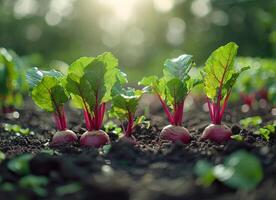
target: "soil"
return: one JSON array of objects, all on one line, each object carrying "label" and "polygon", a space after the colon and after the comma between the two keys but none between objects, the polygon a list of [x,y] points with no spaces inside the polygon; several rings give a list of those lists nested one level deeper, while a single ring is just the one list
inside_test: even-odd
[{"label": "soil", "polygon": [[[224,121],[232,130],[234,134],[241,134],[246,139],[242,142],[232,140],[222,144],[217,144],[207,141],[200,141],[199,138],[205,128],[209,123],[209,114],[203,111],[201,101],[195,101],[194,107],[185,113],[185,119],[183,124],[187,127],[192,135],[192,140],[190,144],[171,143],[159,139],[160,130],[167,122],[159,105],[153,104],[150,109],[151,128],[136,127],[134,135],[139,143],[135,146],[131,145],[122,141],[116,142],[117,136],[109,132],[112,143],[111,148],[97,149],[83,148],[76,144],[58,147],[50,147],[49,143],[54,131],[54,126],[50,114],[38,110],[28,99],[24,109],[19,110],[20,118],[16,120],[0,117],[2,123],[18,124],[33,131],[34,135],[23,136],[7,132],[0,128],[0,150],[5,153],[7,158],[0,166],[0,179],[4,183],[9,183],[13,185],[11,191],[0,185],[0,199],[16,199],[79,200],[85,199],[122,200],[195,200],[199,199],[226,200],[246,199],[251,200],[276,200],[276,137],[272,137],[269,142],[254,134],[254,128],[246,130],[240,127],[239,120],[248,116],[261,115],[264,124],[271,122],[276,119],[271,113],[272,106],[268,105],[253,109],[246,113],[241,113],[241,105],[229,105],[225,115]],[[194,173],[194,164],[201,159],[208,160],[215,164],[222,163],[226,156],[240,149],[244,149],[255,154],[260,160],[264,169],[264,178],[254,191],[244,191],[231,189],[217,181],[209,187],[202,186]],[[20,187],[19,180],[24,176],[10,171],[7,166],[9,161],[25,153],[31,153],[33,156],[29,162],[30,174],[47,177],[49,182],[43,188],[46,192],[42,195],[30,187],[26,188]],[[67,108],[69,127],[80,136],[85,131],[81,112]]]}]

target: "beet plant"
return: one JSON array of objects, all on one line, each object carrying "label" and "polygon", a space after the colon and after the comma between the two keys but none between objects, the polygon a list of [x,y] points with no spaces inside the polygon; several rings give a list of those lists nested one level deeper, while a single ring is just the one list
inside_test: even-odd
[{"label": "beet plant", "polygon": [[[135,126],[139,123],[139,120],[135,120],[135,115],[138,105],[140,99],[143,93],[143,91],[128,87],[127,88],[123,88],[121,84],[122,81],[118,80],[113,89],[112,92],[113,97],[112,98],[112,107],[110,113],[109,111],[109,116],[117,118],[121,123],[124,134],[119,140],[123,140],[132,144],[136,144],[136,140],[132,134],[133,134],[133,130]],[[127,121],[127,125],[126,128],[123,124],[124,121]]]},{"label": "beet plant", "polygon": [[81,136],[80,141],[81,145],[84,146],[96,147],[97,148],[109,143],[110,141],[109,137],[105,131],[101,130],[103,124],[104,116],[106,108],[106,103],[111,100],[111,90],[116,81],[117,74],[119,73],[118,64],[118,60],[110,53],[104,53],[96,57],[83,57],[77,60],[69,67],[65,85],[67,90],[71,94],[72,102],[75,107],[83,109],[85,122],[87,131]]},{"label": "beet plant", "polygon": [[234,84],[241,72],[248,69],[248,67],[244,67],[237,71],[235,70],[234,65],[234,61],[237,54],[238,47],[236,43],[231,42],[223,46],[220,47],[213,52],[207,60],[202,72],[203,79],[205,92],[207,96],[207,102],[210,116],[212,123],[205,129],[201,138],[204,139],[208,139],[220,143],[226,141],[230,139],[232,134],[231,129],[225,125],[221,123],[227,103],[229,99],[231,92],[232,88]]},{"label": "beet plant", "polygon": [[78,138],[75,133],[67,128],[66,116],[64,110],[64,105],[69,99],[69,95],[62,85],[62,81],[64,80],[64,75],[56,70],[46,71],[42,71],[36,68],[31,68],[33,69],[28,70],[26,76],[27,80],[29,84],[30,92],[32,98],[35,104],[42,109],[48,112],[52,112],[55,120],[57,131],[54,135],[52,139],[52,145],[59,145],[76,142]]},{"label": "beet plant", "polygon": [[1,84],[0,91],[0,106],[2,107],[2,111],[5,115],[14,111],[15,107],[20,106],[22,103],[22,98],[21,89],[26,85],[21,75],[22,69],[19,69],[17,64],[20,60],[18,56],[13,52],[12,51],[8,51],[4,48],[0,48],[0,86]]},{"label": "beet plant", "polygon": [[146,77],[138,84],[146,86],[144,89],[145,90],[156,94],[161,103],[163,110],[164,110],[170,124],[163,128],[160,135],[161,139],[169,140],[174,142],[176,141],[180,141],[184,143],[188,143],[191,139],[190,133],[187,129],[182,126],[183,115],[184,103],[186,97],[190,92],[193,87],[200,83],[200,81],[196,79],[191,78],[188,73],[194,65],[193,56],[184,54],[176,58],[166,60],[164,65],[163,72],[163,76],[160,80],[157,76]]}]

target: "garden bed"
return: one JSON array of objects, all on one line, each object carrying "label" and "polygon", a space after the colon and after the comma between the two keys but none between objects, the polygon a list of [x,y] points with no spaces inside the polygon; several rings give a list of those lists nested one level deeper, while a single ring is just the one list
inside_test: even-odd
[{"label": "garden bed", "polygon": [[[116,135],[109,133],[112,143],[111,147],[107,146],[102,149],[84,148],[77,144],[59,147],[51,148],[49,144],[53,131],[51,115],[38,111],[30,100],[26,100],[25,109],[19,111],[21,117],[17,120],[0,119],[3,123],[18,124],[33,131],[34,135],[23,136],[8,132],[1,128],[0,141],[0,149],[7,157],[0,166],[1,182],[0,199],[48,199],[113,199],[149,200],[218,199],[275,199],[276,175],[276,136],[272,136],[268,142],[260,136],[253,134],[254,129],[250,130],[243,129],[239,124],[239,120],[248,116],[261,116],[264,125],[276,119],[271,113],[272,107],[268,105],[262,108],[258,108],[242,114],[240,105],[229,105],[224,120],[232,129],[233,134],[239,134],[245,137],[242,142],[231,140],[221,145],[206,141],[200,141],[199,138],[204,129],[209,123],[208,113],[203,111],[201,102],[192,109],[185,113],[184,125],[191,131],[192,139],[190,144],[171,143],[159,139],[160,130],[167,122],[158,109],[152,109],[151,122],[150,128],[137,126],[134,134],[138,142],[135,146],[122,142],[116,142]],[[259,158],[264,170],[264,177],[261,183],[252,191],[248,191],[231,189],[217,180],[209,187],[202,186],[194,172],[194,166],[198,160],[208,160],[215,164],[221,163],[230,154],[241,149],[251,152]],[[28,164],[29,170],[19,173],[12,172],[8,166],[10,161],[23,154],[31,154]],[[80,124],[81,112],[67,108],[70,128],[77,133],[78,137],[84,132],[84,123]],[[24,184],[21,178],[32,175],[46,177],[45,183],[37,187]]]}]

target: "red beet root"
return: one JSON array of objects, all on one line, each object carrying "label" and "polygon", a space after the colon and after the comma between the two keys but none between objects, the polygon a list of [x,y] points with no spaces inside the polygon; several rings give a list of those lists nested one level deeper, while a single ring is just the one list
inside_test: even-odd
[{"label": "red beet root", "polygon": [[189,143],[191,139],[191,137],[188,130],[185,128],[181,126],[169,125],[165,127],[164,127],[161,132],[160,134],[160,138],[166,140],[173,141],[171,142],[181,141],[183,143]]},{"label": "red beet root", "polygon": [[201,137],[202,140],[204,140],[208,139],[217,143],[221,143],[226,141],[230,139],[232,134],[231,129],[225,125],[222,124],[220,125],[211,124],[207,127],[206,127]]},{"label": "red beet root", "polygon": [[136,145],[137,143],[136,139],[134,138],[136,137],[131,136],[127,136],[125,135],[120,138],[118,139],[121,141],[123,141],[133,145]]},{"label": "red beet root", "polygon": [[102,131],[103,130],[99,130],[95,131],[87,131],[81,136],[80,140],[80,144],[83,146],[90,147],[99,148],[105,145],[106,144],[110,143],[110,141],[109,137],[106,132]]},{"label": "red beet root", "polygon": [[58,145],[69,144],[77,141],[78,140],[77,136],[73,131],[69,130],[65,130],[63,131],[59,131],[55,133],[52,139],[52,143],[50,144],[54,145]]}]

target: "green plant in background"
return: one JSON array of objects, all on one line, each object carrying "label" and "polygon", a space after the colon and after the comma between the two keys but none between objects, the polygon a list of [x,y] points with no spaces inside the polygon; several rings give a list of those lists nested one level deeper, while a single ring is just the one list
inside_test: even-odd
[{"label": "green plant in background", "polygon": [[251,190],[255,188],[260,182],[263,178],[263,169],[261,164],[258,158],[254,155],[243,150],[240,150],[233,153],[226,158],[223,164],[213,166],[212,164],[207,161],[201,160],[197,162],[194,169],[195,173],[198,177],[202,185],[208,186],[212,184],[216,179],[228,186],[236,189]]},{"label": "green plant in background", "polygon": [[261,125],[262,121],[262,118],[259,116],[254,116],[252,117],[248,117],[241,120],[240,121],[239,123],[245,128],[252,127],[259,127],[257,126]]},{"label": "green plant in background", "polygon": [[16,86],[16,81],[17,75],[16,70],[14,66],[13,59],[9,52],[5,49],[4,48],[0,48],[0,86],[1,84],[0,93],[0,103],[4,113],[9,112],[10,108],[11,105],[12,107],[14,102],[13,100],[14,94],[14,90]]},{"label": "green plant in background", "polygon": [[26,67],[24,63],[20,57],[13,51],[11,50],[9,51],[4,48],[0,48],[0,86],[1,84],[0,93],[0,105],[2,108],[2,112],[7,113],[12,112],[15,107],[19,107],[22,105],[23,101],[23,96],[26,92],[27,90],[27,86],[25,77],[25,73]]},{"label": "green plant in background", "polygon": [[240,124],[245,128],[254,128],[258,130],[254,131],[254,134],[259,135],[267,141],[269,141],[270,137],[275,134],[276,127],[276,123],[275,122],[272,124],[268,124],[264,126],[261,126],[262,122],[263,122],[261,117],[259,116],[255,116],[251,117],[248,117],[241,120],[240,119]]},{"label": "green plant in background", "polygon": [[18,124],[14,124],[4,123],[3,126],[4,130],[8,132],[15,133],[26,136],[30,134],[35,134],[28,128],[25,129],[23,128],[19,125]]},{"label": "green plant in background", "polygon": [[255,58],[249,57],[239,57],[236,63],[237,67],[244,66],[250,66],[251,68],[247,73],[243,73],[240,77],[235,89],[238,93],[239,92],[242,99],[245,104],[252,105],[256,99],[264,99],[270,102],[275,105],[276,103],[276,85],[275,81],[276,73],[276,60],[274,59]]},{"label": "green plant in background", "polygon": [[104,129],[106,133],[111,132],[116,135],[119,136],[120,136],[122,132],[122,128],[120,127],[112,121],[108,121],[108,122],[104,124]]},{"label": "green plant in background", "polygon": [[276,123],[272,124],[269,124],[265,126],[258,129],[255,133],[256,134],[262,136],[266,141],[270,141],[268,140],[272,137],[271,136],[275,134],[276,128]]},{"label": "green plant in background", "polygon": [[[1,163],[1,162],[5,160],[6,158],[5,154],[1,151],[0,152],[0,165]],[[1,182],[1,181],[0,180],[0,182]]]}]

